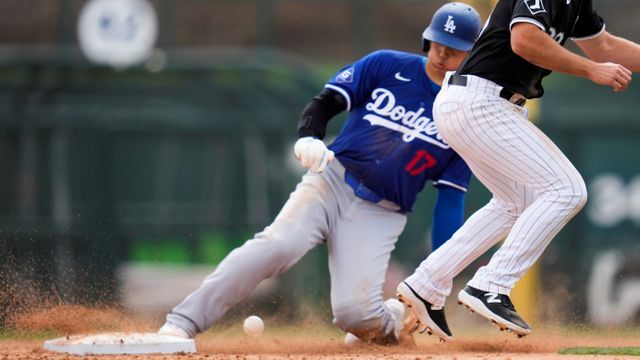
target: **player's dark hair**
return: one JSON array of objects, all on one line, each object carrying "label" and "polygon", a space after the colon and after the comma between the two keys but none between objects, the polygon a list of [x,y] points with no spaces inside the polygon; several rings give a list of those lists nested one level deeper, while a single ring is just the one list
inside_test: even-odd
[{"label": "player's dark hair", "polygon": [[347,103],[345,98],[337,92],[329,89],[324,89],[312,99],[303,110],[298,123],[298,136],[303,137],[312,136],[322,140],[325,137],[326,129],[329,120],[339,113],[347,109]]}]

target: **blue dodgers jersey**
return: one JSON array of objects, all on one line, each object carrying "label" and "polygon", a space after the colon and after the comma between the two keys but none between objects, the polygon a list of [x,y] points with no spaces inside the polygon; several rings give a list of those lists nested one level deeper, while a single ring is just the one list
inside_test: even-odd
[{"label": "blue dodgers jersey", "polygon": [[440,87],[429,79],[425,71],[426,58],[413,54],[389,50],[381,50],[372,53],[339,71],[325,86],[340,93],[346,98],[349,116],[335,140],[329,147],[350,174],[380,196],[401,206],[401,212],[411,212],[418,193],[423,189],[427,180],[432,180],[435,186],[449,186],[465,191],[469,183],[471,172],[466,164],[441,137],[432,118],[432,106]]}]

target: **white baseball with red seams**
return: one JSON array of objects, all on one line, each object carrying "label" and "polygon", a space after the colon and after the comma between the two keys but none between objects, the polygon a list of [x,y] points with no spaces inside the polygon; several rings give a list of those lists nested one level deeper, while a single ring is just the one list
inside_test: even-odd
[{"label": "white baseball with red seams", "polygon": [[552,141],[527,119],[526,108],[515,105],[499,96],[502,87],[492,82],[475,76],[467,75],[467,86],[447,85],[448,77],[434,104],[434,115],[440,134],[467,163],[475,175],[493,194],[491,201],[471,216],[452,238],[428,257],[406,281],[424,300],[441,307],[451,291],[453,278],[474,260],[505,237],[505,242],[492,257],[489,263],[478,270],[469,285],[477,289],[508,295],[515,284],[535,262],[552,239],[560,230],[585,204],[587,191],[581,175]]}]

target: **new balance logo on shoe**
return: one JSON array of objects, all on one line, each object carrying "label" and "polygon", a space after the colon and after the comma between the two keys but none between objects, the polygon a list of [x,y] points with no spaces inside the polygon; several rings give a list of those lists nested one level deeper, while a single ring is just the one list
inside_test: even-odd
[{"label": "new balance logo on shoe", "polygon": [[531,333],[531,328],[517,313],[508,295],[495,293],[481,290],[467,285],[463,290],[460,291],[458,296],[459,304],[463,305],[471,311],[480,315],[486,318],[496,325],[502,330],[506,330],[516,333],[520,338]]},{"label": "new balance logo on shoe", "polygon": [[483,296],[486,296],[487,298],[486,302],[489,303],[501,303],[501,300],[498,298],[499,294],[495,293],[488,293]]}]

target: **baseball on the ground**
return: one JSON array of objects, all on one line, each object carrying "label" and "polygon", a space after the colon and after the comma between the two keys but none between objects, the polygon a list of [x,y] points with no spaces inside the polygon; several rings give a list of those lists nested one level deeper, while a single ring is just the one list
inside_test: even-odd
[{"label": "baseball on the ground", "polygon": [[253,315],[246,318],[243,323],[243,328],[246,335],[253,336],[257,336],[261,335],[264,329],[264,323],[262,319],[255,315]]}]

